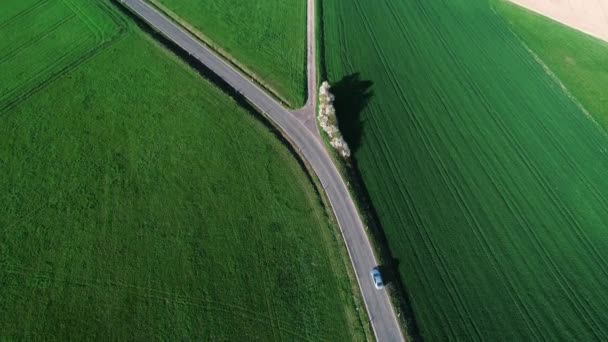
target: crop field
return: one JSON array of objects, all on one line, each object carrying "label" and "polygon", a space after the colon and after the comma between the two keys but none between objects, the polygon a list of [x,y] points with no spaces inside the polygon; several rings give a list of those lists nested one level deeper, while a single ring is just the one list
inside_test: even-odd
[{"label": "crop field", "polygon": [[292,107],[298,107],[304,104],[306,96],[306,0],[268,0],[246,1],[214,0],[201,1],[197,0],[155,0],[151,2],[158,4],[170,15],[203,35],[206,40],[229,56],[248,71],[254,73],[258,79],[277,94]]},{"label": "crop field", "polygon": [[[112,4],[87,0],[29,2],[9,0],[0,4],[2,55],[22,72],[13,73],[2,65],[0,98],[11,104],[0,109],[0,307],[0,339],[113,340],[364,340],[365,336],[345,269],[348,262],[340,252],[340,242],[308,177],[293,156],[264,124],[141,30]],[[47,57],[32,71],[29,66],[37,52]],[[56,26],[62,33],[48,36],[36,43],[30,43]],[[76,49],[65,59],[57,58],[68,47]],[[11,102],[14,94],[29,94]],[[37,20],[27,17],[38,10]]]},{"label": "crop field", "polygon": [[342,128],[354,151],[354,155],[410,297],[418,332],[427,340],[604,340],[608,338],[608,189],[608,137],[545,70],[486,0],[400,0],[339,0],[322,2],[326,70],[336,96],[336,107]]},{"label": "crop field", "polygon": [[542,16],[505,1],[497,1],[495,7],[497,11],[509,24],[513,30],[540,59],[549,67],[572,94],[583,106],[604,128],[608,129],[608,95],[605,91],[608,87],[608,58],[608,43],[587,35]]},{"label": "crop field", "polygon": [[106,4],[87,1],[26,0],[22,1],[9,0],[2,3],[2,10],[0,14],[0,72],[2,79],[0,86],[0,110],[13,104],[28,96],[44,84],[59,76],[96,53],[107,43],[120,34],[120,27],[108,13],[99,9]]}]

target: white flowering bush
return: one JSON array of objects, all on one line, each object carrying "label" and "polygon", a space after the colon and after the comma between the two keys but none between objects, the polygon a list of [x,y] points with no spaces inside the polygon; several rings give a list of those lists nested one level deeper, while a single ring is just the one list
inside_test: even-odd
[{"label": "white flowering bush", "polygon": [[325,80],[321,86],[319,92],[319,106],[318,117],[319,125],[328,136],[330,140],[330,145],[337,150],[340,155],[345,158],[349,158],[351,156],[351,152],[338,127],[338,122],[334,106],[333,105],[334,97],[331,93],[329,83]]}]

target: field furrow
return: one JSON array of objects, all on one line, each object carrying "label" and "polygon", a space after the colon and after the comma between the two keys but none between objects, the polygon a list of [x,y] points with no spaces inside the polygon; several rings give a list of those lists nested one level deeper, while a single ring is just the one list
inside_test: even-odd
[{"label": "field furrow", "polygon": [[[603,175],[608,168],[608,137],[560,87],[485,0],[387,1],[343,1],[323,2],[325,60],[330,82],[338,82],[347,75],[358,74],[363,82],[371,82],[373,97],[358,113],[338,112],[339,120],[354,118],[362,122],[355,156],[358,167],[385,232],[413,304],[414,315],[423,336],[431,340],[458,339],[604,339],[608,333],[608,297],[600,289],[607,286],[608,239],[602,228],[608,225],[607,197],[608,182]],[[357,91],[341,95],[357,99]]]}]

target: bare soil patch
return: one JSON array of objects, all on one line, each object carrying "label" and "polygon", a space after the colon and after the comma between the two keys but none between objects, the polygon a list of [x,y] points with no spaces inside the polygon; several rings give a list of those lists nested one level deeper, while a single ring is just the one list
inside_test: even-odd
[{"label": "bare soil patch", "polygon": [[608,42],[608,2],[604,0],[509,0],[514,3],[538,13],[600,39]]}]

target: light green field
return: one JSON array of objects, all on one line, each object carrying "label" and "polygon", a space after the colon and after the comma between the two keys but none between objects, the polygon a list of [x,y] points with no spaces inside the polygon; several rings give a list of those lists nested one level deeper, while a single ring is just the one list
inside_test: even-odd
[{"label": "light green field", "polygon": [[117,23],[114,15],[105,15],[91,1],[80,1],[76,6],[73,0],[39,0],[11,1],[2,2],[0,14],[0,74],[2,78],[0,85],[0,111],[30,95],[44,84],[53,80],[94,55],[121,33],[121,26]]},{"label": "light green field", "polygon": [[496,1],[495,6],[497,11],[509,24],[513,30],[527,45],[556,75],[572,94],[594,117],[603,127],[608,129],[608,79],[608,43],[602,41],[505,1]]},{"label": "light green field", "polygon": [[483,0],[377,0],[323,0],[325,60],[329,79],[337,93],[336,108],[345,135],[354,147],[356,161],[408,290],[418,331],[426,341],[463,340],[512,341],[545,340],[567,340],[586,341],[608,339],[608,177],[608,135],[571,100],[533,57],[504,20],[491,8],[492,2]]},{"label": "light green field", "polygon": [[[365,338],[355,306],[340,244],[309,179],[286,147],[260,121],[145,34],[115,8],[98,1],[39,1],[29,1],[38,20],[29,19],[23,0],[11,0],[0,5],[0,53],[18,69],[8,78],[4,64],[0,65],[4,106],[0,111],[0,293],[0,339],[113,340],[361,340]],[[61,34],[46,37],[43,43],[30,44],[20,53],[45,56],[38,69],[30,69],[29,59],[14,53],[20,42],[29,40],[26,33],[9,45],[9,32],[32,30],[32,38],[65,18],[70,18]],[[55,58],[67,47],[84,46],[63,59]],[[103,35],[84,30],[89,26],[103,28]]]},{"label": "light green field", "polygon": [[304,104],[306,96],[306,0],[269,0],[247,1],[213,0],[202,1],[196,0],[153,0],[153,3],[158,3],[180,22],[185,23],[199,32],[215,47],[219,48],[239,64],[243,66],[274,91],[292,107],[298,107]]}]

